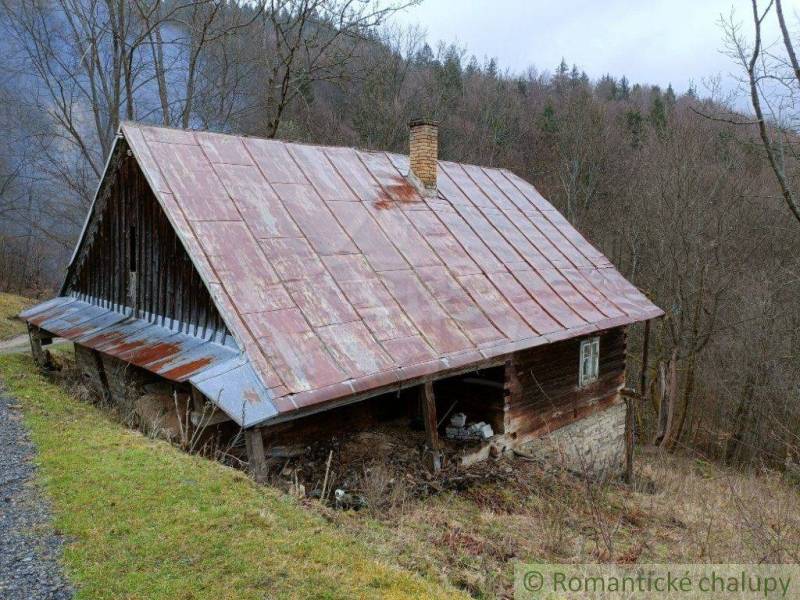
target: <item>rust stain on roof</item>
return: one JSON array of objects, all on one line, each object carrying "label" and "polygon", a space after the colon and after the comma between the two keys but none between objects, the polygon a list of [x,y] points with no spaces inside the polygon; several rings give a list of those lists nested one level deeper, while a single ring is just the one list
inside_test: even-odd
[{"label": "rust stain on roof", "polygon": [[404,204],[418,204],[422,205],[423,201],[418,191],[402,176],[396,176],[392,178],[394,182],[387,182],[375,200],[373,205],[379,209],[386,209],[395,207],[399,207]]},{"label": "rust stain on roof", "polygon": [[172,379],[183,380],[200,371],[214,362],[214,356],[208,356],[191,361],[162,372],[161,375],[168,379]]},{"label": "rust stain on roof", "polygon": [[260,400],[259,394],[255,390],[251,389],[246,389],[243,393],[244,399],[251,404],[257,404]]},{"label": "rust stain on roof", "polygon": [[[184,381],[207,368],[226,361],[239,354],[236,350],[208,340],[202,339],[142,320],[133,318],[98,305],[68,297],[60,297],[43,312],[34,307],[22,313],[21,317],[51,333],[145,369],[173,381]],[[77,326],[70,326],[71,323],[81,323]]]}]

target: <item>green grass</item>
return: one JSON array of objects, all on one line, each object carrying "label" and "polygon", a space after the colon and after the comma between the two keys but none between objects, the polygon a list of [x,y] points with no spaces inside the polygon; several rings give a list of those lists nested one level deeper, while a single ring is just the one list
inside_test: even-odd
[{"label": "green grass", "polygon": [[34,301],[24,297],[5,293],[0,293],[0,340],[8,339],[26,332],[27,331],[25,323],[14,318],[18,313],[34,303]]},{"label": "green grass", "polygon": [[25,421],[38,448],[39,481],[52,501],[55,527],[70,540],[63,553],[68,575],[78,589],[77,598],[152,599],[296,598],[453,597],[458,593],[377,558],[361,541],[303,507],[299,502],[268,487],[258,486],[241,473],[211,461],[183,453],[164,442],[151,440],[122,427],[101,411],[77,400],[39,374],[28,356],[19,355],[0,356],[0,375],[8,392],[22,403]]}]

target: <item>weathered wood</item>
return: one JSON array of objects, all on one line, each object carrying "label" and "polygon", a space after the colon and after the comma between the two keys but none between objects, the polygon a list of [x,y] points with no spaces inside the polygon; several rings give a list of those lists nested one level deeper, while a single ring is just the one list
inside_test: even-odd
[{"label": "weathered wood", "polygon": [[[643,344],[640,376],[639,387],[640,399],[646,399],[648,392],[647,382],[648,362],[650,327],[650,319],[644,322]],[[641,433],[643,427],[642,418],[642,408],[637,404],[635,408],[636,412],[636,421]]]},{"label": "weathered wood", "polygon": [[262,428],[252,428],[244,431],[248,461],[248,469],[257,482],[262,482],[266,480],[268,474],[267,470],[268,466],[266,459],[263,443]]},{"label": "weathered wood", "polygon": [[92,349],[91,352],[95,368],[101,388],[101,393],[103,397],[103,401],[108,402],[112,399],[112,393],[103,361],[102,355],[96,350]]},{"label": "weathered wood", "polygon": [[505,435],[519,444],[577,420],[601,407],[607,407],[620,402],[620,393],[625,381],[625,351],[626,345],[624,328],[616,328],[600,333],[599,378],[587,386],[579,387],[578,382],[580,350],[580,338],[572,339],[534,348],[516,353],[506,368],[505,384],[506,404]]},{"label": "weathered wood", "polygon": [[146,313],[149,322],[172,325],[179,320],[181,331],[211,336],[210,323],[216,323],[218,328],[224,328],[213,301],[176,233],[149,187],[134,159],[124,161],[110,187],[102,212],[92,216],[92,237],[82,243],[80,268],[71,268],[64,291],[101,306],[119,309],[119,305],[126,304],[139,319]]},{"label": "weathered wood", "polygon": [[358,403],[377,396],[406,389],[410,387],[445,378],[503,365],[507,357],[497,357],[499,358],[488,359],[468,366],[439,371],[435,373],[378,388],[373,389],[357,394],[353,394],[325,404],[324,406],[314,405],[308,408],[298,410],[288,415],[279,415],[270,420],[270,424],[274,425],[321,413],[327,412],[332,409]]},{"label": "weathered wood", "polygon": [[220,410],[210,407],[204,412],[195,410],[191,412],[190,419],[194,427],[206,427],[224,423],[231,422],[230,417]]},{"label": "weathered wood", "polygon": [[504,389],[504,383],[502,382],[487,379],[478,377],[467,377],[463,379],[464,383],[465,383],[497,389]]},{"label": "weathered wood", "polygon": [[41,334],[39,329],[29,323],[28,326],[29,339],[31,347],[31,352],[35,363],[41,368],[45,369],[49,367],[49,355],[46,350],[43,349],[42,344]]},{"label": "weathered wood", "polygon": [[429,454],[430,465],[434,471],[440,471],[442,464],[442,458],[440,441],[438,435],[436,405],[432,382],[427,382],[422,386],[420,390],[422,401],[423,422],[425,429],[427,450]]}]

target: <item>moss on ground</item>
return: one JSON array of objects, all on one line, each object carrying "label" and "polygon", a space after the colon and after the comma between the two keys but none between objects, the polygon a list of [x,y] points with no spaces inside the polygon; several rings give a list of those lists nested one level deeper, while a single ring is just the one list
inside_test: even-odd
[{"label": "moss on ground", "polygon": [[28,356],[19,355],[0,356],[0,375],[8,392],[21,402],[25,421],[38,448],[39,479],[53,504],[55,527],[68,539],[64,554],[67,571],[78,590],[77,597],[97,599],[296,598],[385,598],[458,597],[458,592],[393,565],[390,560],[377,558],[356,536],[344,533],[296,500],[269,487],[258,486],[240,472],[182,452],[164,442],[151,440],[123,427],[92,405],[81,402],[39,374]]}]

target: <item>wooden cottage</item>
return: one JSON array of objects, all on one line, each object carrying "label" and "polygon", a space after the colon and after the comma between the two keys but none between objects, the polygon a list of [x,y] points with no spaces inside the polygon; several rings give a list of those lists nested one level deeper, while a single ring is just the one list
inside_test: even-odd
[{"label": "wooden cottage", "polygon": [[626,406],[619,395],[625,378],[626,326],[663,314],[527,182],[508,171],[437,160],[437,125],[420,121],[411,123],[410,156],[155,127],[123,123],[59,295],[24,312],[36,357],[54,336],[73,340],[79,364],[103,393],[113,398],[124,392],[124,378],[134,374],[191,395],[197,410],[208,402],[221,412],[215,419],[245,430],[251,466],[262,465],[265,450],[289,438],[305,440],[368,425],[384,417],[421,414],[429,457],[438,465],[452,412],[492,427],[477,451],[505,451],[553,432],[570,432],[570,443],[600,469],[620,468]]}]

